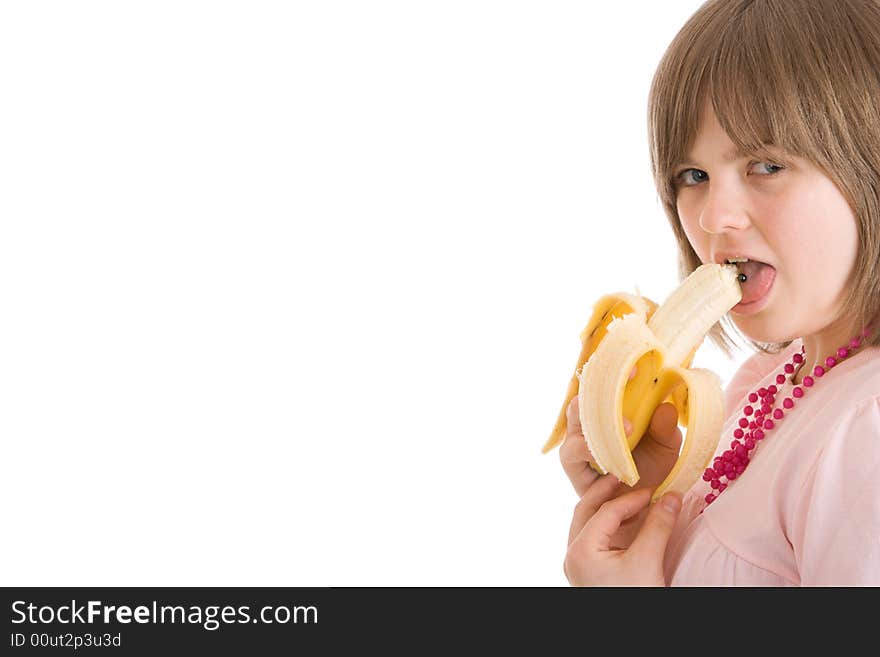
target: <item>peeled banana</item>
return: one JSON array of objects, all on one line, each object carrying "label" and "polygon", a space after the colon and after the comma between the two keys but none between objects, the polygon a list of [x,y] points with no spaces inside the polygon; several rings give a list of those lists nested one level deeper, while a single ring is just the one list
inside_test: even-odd
[{"label": "peeled banana", "polygon": [[[582,349],[554,430],[542,449],[544,454],[559,445],[565,437],[567,407],[574,395],[578,394],[580,421],[589,450],[595,460],[593,467],[603,474],[610,473],[629,486],[635,485],[640,478],[631,453],[647,430],[655,409],[667,400],[673,403],[678,411],[679,423],[687,427],[679,457],[666,478],[653,492],[652,503],[668,491],[686,492],[706,468],[717,446],[723,421],[723,396],[720,379],[713,371],[689,367],[694,356],[711,327],[742,298],[736,265],[705,264],[697,268],[660,306],[645,297],[623,293],[602,296],[594,306],[592,317],[581,335]],[[625,433],[622,417],[627,417],[633,424],[629,438]],[[638,368],[635,378],[629,378],[634,365]]]}]

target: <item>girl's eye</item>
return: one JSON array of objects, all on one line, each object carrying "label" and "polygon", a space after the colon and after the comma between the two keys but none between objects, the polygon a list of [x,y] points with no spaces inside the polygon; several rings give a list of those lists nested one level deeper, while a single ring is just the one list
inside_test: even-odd
[{"label": "girl's eye", "polygon": [[[679,185],[687,187],[696,185],[706,181],[709,177],[707,173],[699,169],[689,168],[678,173],[675,178],[675,182]],[[752,162],[749,167],[749,173],[760,176],[773,176],[786,168],[784,166],[766,162]]]},{"label": "girl's eye", "polygon": [[676,181],[682,185],[687,186],[692,186],[708,180],[708,174],[705,172],[698,169],[689,168],[679,173],[676,177]]},{"label": "girl's eye", "polygon": [[783,166],[765,162],[756,162],[752,165],[756,171],[755,172],[759,175],[771,175],[775,174],[785,168]]}]

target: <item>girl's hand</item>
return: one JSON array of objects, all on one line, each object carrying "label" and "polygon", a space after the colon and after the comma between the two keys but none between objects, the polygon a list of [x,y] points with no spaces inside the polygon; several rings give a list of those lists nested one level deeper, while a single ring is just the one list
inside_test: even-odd
[{"label": "girl's hand", "polygon": [[[623,494],[618,494],[618,481],[613,475],[607,474],[597,479],[581,499],[575,509],[569,536],[569,543],[564,564],[565,575],[573,586],[665,586],[663,567],[665,550],[681,506],[679,494],[669,493],[648,509],[652,492],[651,488],[631,489]],[[647,515],[630,546],[625,549],[614,548],[612,542],[622,523],[645,509]]]},{"label": "girl's hand", "polygon": [[[654,489],[665,479],[678,458],[682,435],[677,425],[677,412],[673,404],[663,403],[655,410],[649,428],[632,453],[640,478],[635,487],[619,483],[612,496],[622,495],[633,490]],[[567,430],[566,437],[559,450],[561,463],[579,498],[583,497],[600,477],[599,473],[592,469],[589,463],[592,458],[583,435],[579,418],[578,399],[575,395],[567,410]],[[612,545],[621,548],[628,547],[634,539],[647,514],[647,508],[640,508],[634,516],[624,520],[612,539]],[[631,425],[625,417],[623,421],[629,435]],[[630,378],[636,373],[634,368]]]}]

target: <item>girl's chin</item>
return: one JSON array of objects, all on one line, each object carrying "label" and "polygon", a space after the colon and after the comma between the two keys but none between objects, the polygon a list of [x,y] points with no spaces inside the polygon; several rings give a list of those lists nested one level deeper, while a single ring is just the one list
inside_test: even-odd
[{"label": "girl's chin", "polygon": [[755,342],[769,344],[774,344],[788,342],[795,339],[790,332],[775,330],[767,324],[766,320],[749,317],[739,318],[732,314],[731,318],[741,334]]}]

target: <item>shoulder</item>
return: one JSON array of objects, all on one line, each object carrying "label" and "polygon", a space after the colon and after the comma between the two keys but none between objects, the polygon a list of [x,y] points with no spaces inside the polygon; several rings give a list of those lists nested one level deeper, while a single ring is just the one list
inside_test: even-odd
[{"label": "shoulder", "polygon": [[[825,442],[819,458],[827,467],[827,463],[847,463],[852,470],[863,471],[866,476],[875,472],[876,467],[880,466],[880,394],[862,400],[847,407],[841,406],[840,413],[836,415],[833,429]],[[855,472],[851,472],[846,477],[851,479]],[[828,407],[827,412],[834,412],[833,407]]]},{"label": "shoulder", "polygon": [[876,479],[876,472],[880,465],[880,349],[874,349],[849,363],[845,363],[827,373],[820,385],[824,390],[816,390],[821,396],[821,402],[812,409],[815,427],[823,427],[824,438],[821,442],[821,449],[816,453],[815,474],[822,479],[837,479],[844,485],[852,487],[861,482],[876,482],[880,486],[880,479]]},{"label": "shoulder", "polygon": [[814,387],[809,394],[815,398],[808,412],[818,426],[823,426],[829,434],[824,443],[826,453],[833,450],[836,443],[852,444],[856,442],[865,441],[864,447],[880,449],[880,348],[872,348],[826,372],[822,379],[817,379]]},{"label": "shoulder", "polygon": [[867,411],[873,406],[875,406],[880,398],[880,348],[875,347],[853,358],[851,362],[842,363],[839,382],[840,395],[854,407],[854,412]]},{"label": "shoulder", "polygon": [[[880,480],[875,476],[880,464],[880,394],[843,407],[835,423],[828,424],[823,445],[811,469],[811,474],[798,492],[789,525],[794,530],[789,534],[798,564],[802,585],[862,585],[880,586],[880,543],[876,540],[880,532]],[[829,405],[827,412],[835,410]]]},{"label": "shoulder", "polygon": [[880,348],[873,348],[844,362],[825,373],[821,380],[817,379],[811,394],[816,395],[817,401],[822,400],[813,410],[814,414],[823,416],[827,419],[832,419],[837,427],[853,424],[865,430],[875,426],[880,427]]}]

